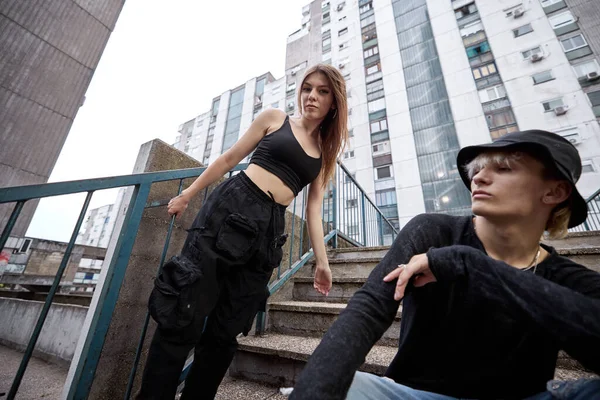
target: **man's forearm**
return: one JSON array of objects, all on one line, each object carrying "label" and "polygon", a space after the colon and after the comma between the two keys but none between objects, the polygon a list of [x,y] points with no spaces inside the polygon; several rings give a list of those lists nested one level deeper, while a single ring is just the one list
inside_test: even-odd
[{"label": "man's forearm", "polygon": [[600,299],[589,297],[535,275],[521,271],[502,262],[494,260],[478,250],[463,245],[428,250],[429,267],[439,282],[461,281],[466,283],[469,294],[474,300],[480,298],[502,306],[517,317],[534,322],[540,331],[552,335],[562,348],[588,368],[600,373]]}]

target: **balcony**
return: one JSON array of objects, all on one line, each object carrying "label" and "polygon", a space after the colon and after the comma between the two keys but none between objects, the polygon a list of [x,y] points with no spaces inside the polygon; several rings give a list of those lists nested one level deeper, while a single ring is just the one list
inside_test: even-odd
[{"label": "balcony", "polygon": [[555,28],[554,29],[555,34],[558,36],[574,31],[579,29],[578,24],[574,21],[572,22],[559,27]]},{"label": "balcony", "polygon": [[464,27],[464,26],[476,21],[480,21],[480,17],[478,11],[474,13],[470,14],[463,17],[457,20],[459,27],[460,28]]},{"label": "balcony", "polygon": [[508,107],[510,106],[510,102],[507,97],[488,102],[484,103],[482,106],[484,113],[492,112],[493,111]]},{"label": "balcony", "polygon": [[560,1],[543,8],[546,14],[550,14],[556,11],[566,7],[566,3],[564,1]]},{"label": "balcony", "polygon": [[589,46],[585,46],[565,53],[566,56],[569,61],[583,57],[592,54],[592,51]]},{"label": "balcony", "polygon": [[478,90],[484,89],[484,88],[498,84],[502,82],[499,74],[495,74],[476,80],[476,86]]}]

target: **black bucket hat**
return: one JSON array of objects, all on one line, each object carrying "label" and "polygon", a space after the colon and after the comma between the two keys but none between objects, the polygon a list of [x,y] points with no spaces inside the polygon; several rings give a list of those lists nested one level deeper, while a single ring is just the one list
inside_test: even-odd
[{"label": "black bucket hat", "polygon": [[553,168],[566,180],[572,184],[571,205],[571,215],[568,226],[570,229],[584,222],[587,217],[587,206],[586,202],[576,188],[576,183],[580,178],[582,171],[581,159],[577,150],[570,142],[561,136],[550,132],[539,130],[528,130],[519,132],[509,133],[490,143],[474,146],[469,146],[460,150],[457,156],[457,164],[461,178],[469,190],[471,190],[471,181],[468,176],[465,166],[483,152],[494,150],[506,150],[525,151],[549,167]]}]

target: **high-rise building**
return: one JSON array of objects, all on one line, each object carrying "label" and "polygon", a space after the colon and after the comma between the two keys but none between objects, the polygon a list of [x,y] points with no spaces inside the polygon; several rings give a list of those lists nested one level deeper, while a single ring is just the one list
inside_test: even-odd
[{"label": "high-rise building", "polygon": [[329,63],[340,69],[348,82],[350,146],[342,156],[343,162],[387,216],[401,225],[420,212],[470,213],[470,197],[458,176],[455,159],[460,147],[491,141],[514,130],[541,129],[560,133],[576,145],[583,159],[583,174],[578,187],[587,196],[597,189],[600,181],[600,127],[598,123],[598,53],[587,43],[600,36],[598,19],[590,18],[579,27],[578,15],[584,7],[595,8],[591,16],[599,14],[598,7],[582,0],[517,2],[513,4],[467,0],[361,0],[357,1],[315,0],[303,9],[302,29],[289,36],[286,63],[286,82],[297,82],[305,67],[320,62]]},{"label": "high-rise building", "polygon": [[[123,6],[124,0],[104,0],[90,1],[68,0],[36,1],[2,0],[0,4],[0,187],[27,185],[46,183],[56,162],[78,110],[85,100],[84,96],[103,51]],[[38,201],[27,201],[11,234],[15,236],[24,236],[35,211]],[[3,229],[14,205],[0,205],[0,230]]]},{"label": "high-rise building", "polygon": [[76,244],[98,247],[107,248],[112,234],[125,191],[124,187],[118,191],[117,199],[115,203],[92,209],[88,211],[81,229],[76,240]]},{"label": "high-rise building", "polygon": [[270,107],[293,110],[295,105],[286,105],[282,102],[285,97],[286,90],[295,90],[295,87],[285,89],[285,79],[276,80],[270,72],[249,80],[244,84],[225,92],[213,99],[211,110],[181,125],[174,146],[207,165],[232,146],[249,127],[254,118],[263,110]]},{"label": "high-rise building", "polygon": [[[350,144],[341,157],[343,163],[390,220],[400,226],[421,212],[470,213],[470,195],[459,178],[455,156],[462,147],[491,141],[516,130],[539,129],[555,132],[570,140],[579,149],[583,162],[583,174],[578,186],[584,197],[597,190],[600,182],[600,69],[597,62],[600,49],[600,10],[588,0],[539,0],[512,3],[465,0],[357,0],[315,0],[303,8],[301,29],[288,36],[285,77],[275,82],[286,89],[280,100],[289,114],[296,112],[296,89],[307,67],[320,63],[328,63],[339,69],[346,79],[348,92]],[[222,132],[232,109],[229,93],[220,96],[226,103],[181,126],[180,148],[185,151],[184,142],[188,142],[190,155],[196,128],[217,113]],[[196,158],[209,162],[221,153],[221,141],[226,149],[247,125],[234,125],[233,136],[200,142]],[[349,201],[347,207],[356,207],[355,202]],[[251,80],[244,88],[254,87]]]}]

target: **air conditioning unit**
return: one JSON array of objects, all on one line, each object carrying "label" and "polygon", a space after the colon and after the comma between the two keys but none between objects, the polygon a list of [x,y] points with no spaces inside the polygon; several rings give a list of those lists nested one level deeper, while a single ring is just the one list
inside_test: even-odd
[{"label": "air conditioning unit", "polygon": [[587,74],[586,75],[586,80],[588,81],[592,81],[596,80],[600,78],[600,74],[596,71],[594,71]]},{"label": "air conditioning unit", "polygon": [[517,19],[524,15],[525,12],[523,8],[518,8],[513,11],[513,18]]},{"label": "air conditioning unit", "polygon": [[564,137],[571,143],[575,145],[581,143],[581,139],[579,135],[571,135]]},{"label": "air conditioning unit", "polygon": [[531,55],[530,60],[533,63],[541,61],[544,57],[542,53],[535,53]]},{"label": "air conditioning unit", "polygon": [[291,71],[291,76],[295,76],[297,72],[294,70]]},{"label": "air conditioning unit", "polygon": [[561,105],[563,106],[558,106],[554,108],[554,113],[558,116],[566,114],[568,110],[568,106],[566,105]]},{"label": "air conditioning unit", "polygon": [[337,11],[341,11],[344,7],[344,3],[340,3],[339,5],[338,3],[337,10]]}]

